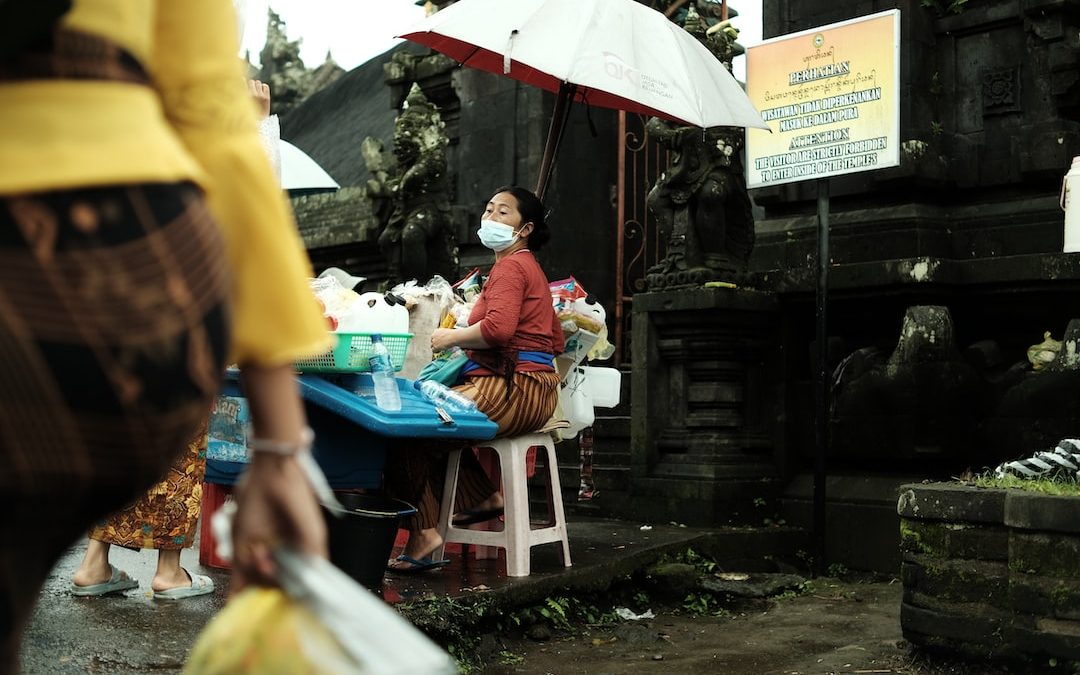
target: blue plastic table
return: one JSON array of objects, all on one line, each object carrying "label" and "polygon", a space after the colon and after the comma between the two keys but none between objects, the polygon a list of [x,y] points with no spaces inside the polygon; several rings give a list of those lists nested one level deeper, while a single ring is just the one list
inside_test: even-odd
[{"label": "blue plastic table", "polygon": [[433,405],[414,388],[412,380],[397,378],[402,405],[400,411],[384,411],[376,405],[371,376],[367,373],[331,376],[301,375],[298,379],[303,399],[379,435],[393,437],[430,438],[455,438],[485,440],[493,438],[498,426],[478,411],[466,412],[448,411],[453,419],[452,423],[442,422]]},{"label": "blue plastic table", "polygon": [[[381,486],[382,471],[389,438],[486,440],[495,437],[498,426],[479,411],[464,412],[448,411],[452,419],[448,422],[438,414],[434,405],[413,388],[413,381],[397,377],[402,403],[400,411],[385,411],[376,406],[371,376],[367,373],[343,375],[298,375],[298,381],[309,423],[315,433],[314,456],[335,488],[377,488]],[[243,463],[210,458],[207,462],[206,482],[232,485],[244,467]],[[223,396],[242,397],[237,372],[229,371],[222,392]]]}]

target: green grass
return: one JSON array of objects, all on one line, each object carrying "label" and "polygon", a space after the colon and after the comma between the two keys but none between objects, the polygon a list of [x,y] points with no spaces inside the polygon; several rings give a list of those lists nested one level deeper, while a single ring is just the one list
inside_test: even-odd
[{"label": "green grass", "polygon": [[977,487],[1003,489],[1016,489],[1042,493],[1047,495],[1068,496],[1080,496],[1080,482],[1073,478],[1043,478],[1025,479],[1009,476],[998,478],[988,474],[982,474],[972,478],[968,483]]}]

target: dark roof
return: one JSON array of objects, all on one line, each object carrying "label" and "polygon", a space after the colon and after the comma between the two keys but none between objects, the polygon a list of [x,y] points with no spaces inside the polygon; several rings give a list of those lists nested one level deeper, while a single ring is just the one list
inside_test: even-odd
[{"label": "dark roof", "polygon": [[365,185],[369,175],[360,151],[362,141],[368,136],[380,138],[387,149],[391,149],[396,110],[391,106],[390,89],[384,82],[383,66],[396,51],[406,50],[412,53],[426,53],[426,48],[408,42],[404,42],[344,74],[329,86],[313,94],[281,119],[281,137],[303,150],[324,168],[342,187]]},{"label": "dark roof", "polygon": [[316,249],[360,242],[375,242],[378,235],[378,226],[371,214],[370,205],[363,187],[346,187],[336,192],[293,198],[292,203],[306,249]]}]

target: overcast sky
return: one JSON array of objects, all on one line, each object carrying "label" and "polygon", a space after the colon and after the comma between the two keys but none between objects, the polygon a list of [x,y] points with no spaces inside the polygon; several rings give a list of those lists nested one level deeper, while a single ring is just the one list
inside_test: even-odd
[{"label": "overcast sky", "polygon": [[[245,22],[243,49],[251,51],[253,63],[258,64],[258,54],[265,41],[268,5],[285,20],[289,40],[301,39],[301,57],[307,67],[314,67],[323,62],[328,50],[339,65],[349,71],[400,42],[392,38],[423,18],[423,9],[415,5],[415,0],[240,0],[244,6]],[[748,48],[761,40],[761,0],[731,0],[730,4],[740,13],[734,24],[740,29],[739,43]],[[745,57],[739,57],[734,64],[736,77],[741,80],[745,78]]]}]

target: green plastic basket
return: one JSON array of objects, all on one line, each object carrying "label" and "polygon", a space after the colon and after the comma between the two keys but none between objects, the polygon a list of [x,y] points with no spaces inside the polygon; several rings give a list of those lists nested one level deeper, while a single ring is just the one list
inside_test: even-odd
[{"label": "green plastic basket", "polygon": [[[369,361],[372,351],[371,333],[336,333],[338,342],[335,348],[319,356],[296,362],[296,368],[301,372],[364,372],[370,370]],[[411,333],[402,334],[382,333],[382,339],[389,352],[395,371],[400,371],[404,364],[409,343],[413,336]]]}]

